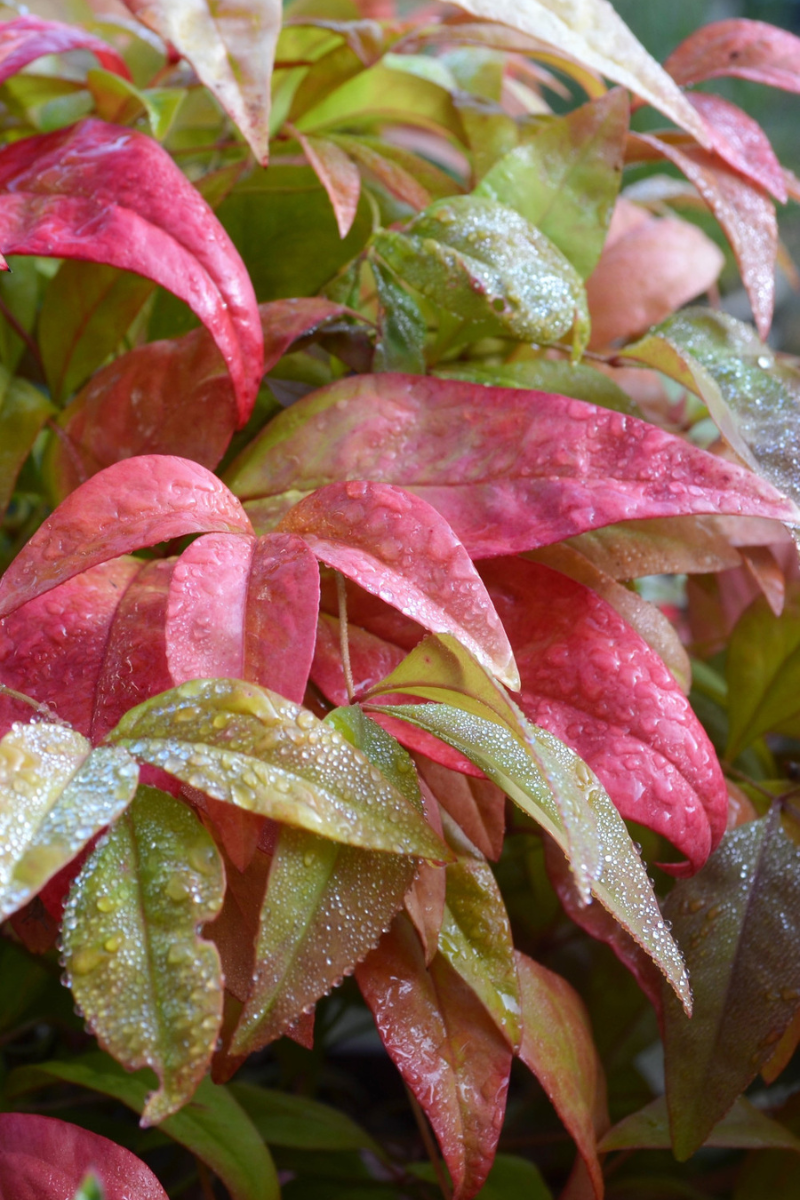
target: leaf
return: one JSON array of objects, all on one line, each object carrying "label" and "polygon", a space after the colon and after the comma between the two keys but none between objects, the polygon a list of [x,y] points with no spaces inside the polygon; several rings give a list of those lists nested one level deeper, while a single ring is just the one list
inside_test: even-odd
[{"label": "leaf", "polygon": [[466,836],[484,856],[492,860],[498,860],[502,852],[505,828],[505,795],[493,784],[485,779],[471,778],[422,757],[417,764],[419,773],[441,805],[461,828]]},{"label": "leaf", "polygon": [[592,1037],[588,1014],[580,997],[563,978],[517,951],[515,957],[519,979],[522,1008],[522,1042],[519,1054],[521,1059],[538,1078],[576,1144],[588,1170],[596,1197],[602,1198],[604,1191],[602,1168],[597,1156],[596,1137],[604,1132],[608,1122],[603,1071]]},{"label": "leaf", "polygon": [[618,200],[608,237],[597,267],[587,283],[587,295],[592,317],[592,347],[602,347],[618,339],[638,335],[714,285],[724,265],[724,257],[718,246],[695,225],[674,216],[656,217],[622,197]]},{"label": "leaf", "polygon": [[249,509],[265,533],[302,494],[340,479],[364,479],[409,489],[439,510],[473,559],[516,553],[623,520],[712,512],[799,521],[796,507],[751,473],[708,454],[650,424],[565,397],[423,377],[384,374],[342,380],[303,399],[278,416],[233,465],[226,479],[242,500],[262,499]]},{"label": "leaf", "polygon": [[440,953],[426,969],[419,939],[406,918],[399,916],[378,947],[356,971],[357,980],[388,1053],[427,1114],[438,1140],[454,1184],[454,1200],[469,1200],[478,1193],[491,1167],[504,1114],[511,1054],[503,1038],[475,995]]},{"label": "leaf", "polygon": [[166,617],[166,650],[172,681],[177,684],[198,678],[225,677],[250,680],[298,703],[302,701],[314,652],[319,601],[319,572],[313,555],[301,540],[289,534],[270,534],[261,539],[210,533],[194,541],[178,560],[173,574]]},{"label": "leaf", "polygon": [[45,20],[33,15],[22,15],[4,23],[0,32],[0,85],[36,59],[53,54],[59,54],[73,50],[90,50],[104,68],[126,79],[130,78],[130,73],[124,60],[111,45],[78,26]]},{"label": "leaf", "polygon": [[457,181],[423,157],[404,148],[377,138],[333,134],[330,138],[369,173],[367,177],[373,176],[396,199],[414,209],[420,210],[428,206],[433,199],[456,193],[459,189]]},{"label": "leaf", "polygon": [[778,235],[774,204],[759,188],[752,185],[717,156],[692,145],[680,146],[648,134],[631,135],[629,153],[640,159],[665,158],[677,166],[696,188],[720,224],[734,252],[753,313],[756,328],[762,338],[766,338],[770,327],[774,305],[774,274],[778,243]]},{"label": "leaf", "polygon": [[585,294],[579,277],[567,259],[543,234],[510,207],[478,196],[456,196],[435,202],[408,225],[404,232],[380,231],[371,239],[376,252],[401,279],[465,323],[475,324],[480,332],[542,343],[558,341],[572,330],[577,355],[588,338],[588,317]]},{"label": "leaf", "polygon": [[69,985],[98,1041],[131,1071],[147,1065],[158,1073],[160,1087],[149,1095],[141,1116],[143,1125],[155,1124],[178,1110],[192,1096],[205,1073],[215,1047],[222,1014],[222,985],[217,948],[198,937],[199,923],[213,919],[223,904],[224,872],[213,841],[186,805],[153,788],[142,788],[132,806],[92,854],[74,884],[65,909],[62,944]]},{"label": "leaf", "polygon": [[345,844],[446,861],[449,853],[411,804],[385,779],[364,754],[312,713],[252,684],[234,680],[192,681],[127,713],[108,739],[126,745],[135,755],[217,799]]},{"label": "leaf", "polygon": [[666,73],[636,39],[607,0],[583,0],[579,7],[566,6],[558,0],[459,0],[457,5],[476,17],[501,23],[543,42],[601,75],[610,78],[654,106],[705,145],[705,131],[688,102]]},{"label": "leaf", "polygon": [[800,959],[797,930],[800,913],[800,882],[798,848],[784,833],[777,807],[765,818],[747,823],[728,833],[702,873],[675,886],[666,903],[665,914],[673,923],[675,935],[684,949],[694,989],[694,1016],[689,1023],[665,992],[664,1029],[667,1092],[674,1153],[681,1162],[695,1152],[768,1059],[795,1012],[800,996]]},{"label": "leaf", "polygon": [[56,409],[42,392],[26,379],[10,377],[5,368],[0,368],[0,521],[12,498],[19,473],[45,422],[56,413]]},{"label": "leaf", "polygon": [[349,133],[389,122],[420,126],[438,132],[450,133],[459,140],[462,132],[457,112],[448,91],[428,79],[392,68],[379,62],[342,83],[294,121],[296,129],[303,133],[339,130]]},{"label": "leaf", "polygon": [[491,387],[528,388],[535,391],[565,395],[633,416],[640,416],[638,406],[611,378],[585,363],[572,363],[568,361],[538,358],[528,361],[517,361],[491,366],[470,362],[459,362],[436,369],[438,378],[459,380]]},{"label": "leaf", "polygon": [[[226,1088],[216,1086],[207,1077],[200,1084],[194,1098],[180,1110],[160,1123],[159,1131],[184,1146],[210,1167],[229,1190],[232,1200],[279,1200],[280,1192],[276,1171],[268,1152],[247,1114]],[[101,1092],[139,1112],[144,1108],[152,1077],[148,1071],[129,1073],[106,1055],[95,1052],[69,1061],[51,1061],[17,1070],[18,1091],[24,1093],[24,1084],[38,1086],[49,1077]]]},{"label": "leaf", "polygon": [[227,1089],[245,1111],[267,1145],[287,1146],[307,1150],[343,1151],[364,1149],[376,1152],[375,1142],[357,1123],[337,1109],[305,1096],[295,1095],[246,1083],[234,1083]]},{"label": "leaf", "polygon": [[250,0],[245,10],[231,0],[211,3],[203,0],[124,0],[128,8],[145,24],[174,46],[191,64],[201,81],[214,95],[245,137],[258,161],[265,165],[269,152],[270,79],[281,20],[281,7],[272,0]]},{"label": "leaf", "polygon": [[0,742],[0,919],[4,919],[27,903],[105,827],[117,819],[134,797],[139,774],[137,765],[122,748],[92,748],[76,731],[57,725],[39,722],[26,725],[16,724]]},{"label": "leaf", "polygon": [[375,350],[374,368],[376,372],[400,370],[412,373],[425,374],[426,367],[424,345],[427,332],[427,323],[417,303],[411,294],[399,285],[395,277],[376,260],[371,260],[370,265],[374,276],[380,307],[380,337]]},{"label": "leaf", "polygon": [[631,521],[583,534],[569,540],[568,545],[586,557],[600,570],[618,580],[628,580],[653,573],[704,574],[741,565],[741,558],[735,547],[744,544],[770,544],[780,528],[774,522],[757,518],[679,516]]},{"label": "leaf", "polygon": [[341,239],[345,238],[352,227],[357,212],[361,182],[358,169],[341,147],[331,140],[298,134],[298,139],[305,155],[327,192],[335,214]]},{"label": "leaf", "polygon": [[250,532],[250,523],[236,498],[206,468],[175,457],[151,455],[116,463],[95,475],[70,495],[33,535],[0,580],[0,615],[5,615],[85,570],[126,552],[189,534],[208,531]]},{"label": "leaf", "polygon": [[681,86],[725,76],[733,76],[795,92],[800,91],[800,39],[789,31],[761,21],[734,18],[705,24],[688,36],[672,53],[663,65]]},{"label": "leaf", "polygon": [[714,749],[682,692],[662,661],[612,607],[588,588],[544,566],[517,559],[500,559],[487,564],[482,574],[519,659],[522,686],[519,702],[528,719],[567,743],[595,772],[623,817],[658,831],[688,858],[692,870],[698,870],[723,835],[727,817],[727,791]]},{"label": "leaf", "polygon": [[538,128],[531,140],[505,154],[486,174],[474,192],[512,208],[549,238],[563,252],[584,280],[590,275],[600,257],[621,178],[629,113],[627,92],[618,89]]},{"label": "leaf", "polygon": [[[732,1107],[711,1131],[704,1144],[709,1147],[730,1148],[782,1148],[800,1151],[800,1141],[785,1127],[764,1113],[741,1095]],[[642,1109],[624,1118],[608,1131],[601,1143],[603,1152],[635,1148],[670,1149],[671,1145],[666,1098],[658,1097]]]},{"label": "leaf", "polygon": [[133,271],[177,294],[206,325],[228,366],[236,394],[239,419],[243,425],[250,413],[261,376],[262,344],[254,293],[245,267],[209,206],[155,140],[131,130],[92,119],[53,133],[19,140],[0,150],[0,249],[3,253],[83,259]]},{"label": "leaf", "polygon": [[511,649],[468,554],[446,522],[424,500],[390,485],[368,482],[350,482],[322,487],[291,509],[281,522],[281,529],[301,536],[318,558],[432,631],[454,634],[484,666],[513,688],[519,683]]},{"label": "leaf", "polygon": [[21,1200],[55,1200],[56,1196],[68,1198],[80,1187],[90,1169],[102,1185],[102,1200],[166,1200],[167,1194],[152,1171],[130,1151],[91,1131],[57,1119],[32,1113],[3,1112],[0,1116],[0,1193]]},{"label": "leaf", "polygon": [[622,354],[643,362],[677,379],[703,398],[716,425],[737,454],[774,485],[790,497],[797,493],[796,457],[800,446],[800,423],[797,416],[797,398],[800,393],[800,377],[795,370],[776,361],[770,348],[761,341],[750,327],[721,312],[691,308],[673,317]]},{"label": "leaf", "polygon": [[773,732],[796,736],[799,729],[800,705],[798,701],[798,685],[800,662],[800,598],[792,591],[779,618],[774,615],[765,597],[755,600],[738,621],[729,642],[727,661],[729,735],[726,756],[733,762],[740,752],[765,732]]},{"label": "leaf", "polygon": [[741,173],[756,182],[782,204],[787,202],[787,187],[784,173],[765,132],[757,122],[745,112],[722,97],[710,93],[695,92],[688,97],[705,122],[713,148],[723,159]]},{"label": "leaf", "polygon": [[67,259],[47,289],[39,318],[38,335],[46,377],[54,398],[61,401],[77,389],[118,346],[154,288],[149,280],[100,264]]},{"label": "leaf", "polygon": [[103,70],[88,71],[86,81],[93,98],[97,115],[105,120],[125,125],[132,125],[142,115],[146,116],[152,136],[159,142],[164,141],[186,96],[186,90],[181,88],[148,89],[140,90],[127,80]]}]

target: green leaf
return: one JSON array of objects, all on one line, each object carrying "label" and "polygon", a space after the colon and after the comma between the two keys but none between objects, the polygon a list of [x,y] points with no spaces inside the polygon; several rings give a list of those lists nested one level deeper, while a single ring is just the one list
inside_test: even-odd
[{"label": "green leaf", "polygon": [[490,366],[479,363],[458,363],[437,369],[434,373],[437,377],[461,380],[491,386],[529,389],[573,397],[597,405],[635,416],[641,416],[638,406],[613,380],[587,364],[539,358],[529,361],[517,361]]},{"label": "green leaf", "polygon": [[505,1154],[498,1154],[487,1179],[476,1200],[523,1200],[552,1200],[552,1196],[537,1166],[527,1159]]},{"label": "green leaf", "polygon": [[496,162],[473,193],[511,207],[548,237],[569,260],[583,279],[588,278],[599,259],[609,226],[621,178],[629,116],[628,95],[621,89],[616,89],[558,119],[541,124],[531,139]]},{"label": "green leaf", "polygon": [[13,495],[18,475],[46,420],[57,411],[44,394],[26,379],[10,377],[6,369],[0,366],[0,520],[3,515]]},{"label": "green leaf", "polygon": [[62,400],[76,390],[117,348],[146,301],[155,289],[155,284],[141,277],[103,264],[71,260],[63,263],[46,292],[39,319],[39,342],[48,383],[55,399]]},{"label": "green leaf", "polygon": [[[280,1200],[280,1190],[274,1165],[258,1131],[228,1089],[214,1084],[207,1078],[200,1083],[193,1099],[178,1112],[162,1121],[158,1130],[189,1150],[210,1167],[227,1188],[233,1200]],[[74,1084],[112,1097],[140,1114],[145,1106],[153,1077],[150,1071],[127,1072],[107,1055],[96,1052],[68,1061],[52,1061],[18,1069],[9,1076],[6,1092],[10,1099],[21,1096],[57,1080]]]},{"label": "green leaf", "polygon": [[788,736],[800,736],[800,596],[789,594],[780,617],[774,615],[765,597],[758,597],[739,619],[729,642],[726,664],[729,735],[726,757],[733,761],[744,748],[766,732],[782,733]]},{"label": "green leaf", "polygon": [[304,1096],[289,1094],[244,1083],[229,1084],[228,1090],[246,1113],[266,1144],[310,1150],[329,1151],[369,1150],[380,1156],[381,1152],[374,1141],[359,1125],[337,1109]]},{"label": "green leaf", "polygon": [[727,834],[702,871],[693,878],[679,882],[668,897],[664,913],[673,923],[675,936],[684,950],[694,989],[694,1015],[689,1022],[669,994],[665,992],[664,1027],[667,1092],[674,1153],[682,1161],[695,1152],[769,1058],[800,1002],[800,850],[784,833],[777,807],[767,817],[743,825]]},{"label": "green leaf", "polygon": [[104,1193],[97,1176],[92,1172],[85,1177],[74,1196],[73,1200],[104,1200]]},{"label": "green leaf", "polygon": [[785,495],[800,501],[800,490],[797,483],[797,463],[800,452],[800,374],[793,366],[777,360],[751,327],[722,312],[691,307],[669,318],[638,342],[622,351],[620,355],[637,360],[666,374],[701,397],[722,434],[743,460]]},{"label": "green leaf", "polygon": [[0,742],[0,920],[21,908],[102,829],[118,817],[133,798],[138,780],[138,766],[124,750],[100,747],[94,750],[83,736],[70,728],[44,722],[35,722],[27,725],[15,724]]},{"label": "green leaf", "polygon": [[462,140],[463,130],[449,92],[433,81],[379,64],[361,72],[332,91],[316,105],[294,122],[298,130],[305,133],[339,128],[347,132],[370,128],[388,121],[398,121],[408,125],[417,125],[440,132],[444,131]]},{"label": "green leaf", "polygon": [[[30,333],[36,323],[41,276],[37,268],[37,261],[35,257],[8,256],[10,271],[0,273],[0,297],[20,328]],[[0,361],[10,372],[15,370],[25,350],[25,343],[4,315],[0,312]],[[0,439],[0,447],[4,440]]]},{"label": "green leaf", "polygon": [[223,904],[224,876],[221,860],[210,836],[187,805],[153,788],[141,788],[128,813],[121,818],[92,854],[71,889],[64,914],[63,953],[69,983],[89,1025],[103,1045],[130,1070],[149,1065],[158,1074],[161,1087],[147,1099],[142,1116],[143,1124],[157,1123],[178,1110],[194,1093],[214,1052],[222,1015],[222,982],[217,948],[197,935],[200,923],[212,920]]},{"label": "green leaf", "polygon": [[575,352],[582,350],[589,336],[589,319],[585,293],[580,278],[563,254],[542,234],[512,209],[480,197],[457,196],[435,202],[408,225],[405,232],[379,231],[372,239],[376,251],[399,277],[447,311],[457,315],[466,325],[473,324],[472,337],[491,333],[539,343],[557,342],[573,329]]},{"label": "green leaf", "polygon": [[496,161],[512,150],[519,142],[519,128],[515,120],[498,105],[487,102],[466,94],[454,98],[466,136],[472,159],[474,179],[481,179]]},{"label": "green leaf", "polygon": [[373,260],[371,265],[375,279],[381,309],[380,338],[376,346],[373,368],[374,372],[389,371],[400,371],[413,374],[424,374],[426,370],[424,348],[427,326],[423,315],[414,299],[379,262]]},{"label": "green leaf", "polygon": [[140,114],[144,113],[147,117],[152,135],[157,141],[163,141],[168,134],[186,93],[183,89],[173,88],[140,90],[128,80],[115,73],[100,69],[87,71],[86,83],[94,98],[97,113],[102,119],[119,124],[132,125]]},{"label": "green leaf", "polygon": [[[304,1011],[335,986],[374,948],[400,908],[417,872],[417,861],[410,857],[343,845],[300,829],[283,826],[275,848],[256,941],[256,959],[252,985],[230,1048],[233,1055],[248,1054],[278,1037]],[[422,805],[412,761],[396,741],[356,709],[332,712],[322,727],[331,725],[345,744],[355,746],[412,808],[421,814]]]},{"label": "green leaf", "polygon": [[[800,1141],[787,1128],[771,1118],[742,1096],[735,1101],[733,1106],[710,1132],[704,1143],[707,1147],[730,1148],[783,1148],[800,1151]],[[671,1144],[666,1097],[658,1097],[642,1109],[624,1118],[605,1135],[599,1146],[601,1152],[638,1148],[669,1149]]]},{"label": "green leaf", "polygon": [[442,860],[448,858],[448,851],[409,801],[371,764],[367,756],[347,742],[341,733],[300,707],[254,684],[222,679],[190,682],[130,710],[108,738],[127,746],[134,755],[215,798],[333,840],[365,848]]}]

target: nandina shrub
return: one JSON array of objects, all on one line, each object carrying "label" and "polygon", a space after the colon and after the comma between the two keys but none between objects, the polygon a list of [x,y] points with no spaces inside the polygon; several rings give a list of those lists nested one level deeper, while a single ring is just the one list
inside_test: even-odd
[{"label": "nandina shrub", "polygon": [[[799,191],[754,120],[703,83],[726,75],[800,91],[800,39],[758,22],[728,19],[699,29],[658,66],[603,0],[472,0],[400,11],[363,1],[129,0],[74,25],[17,14],[0,24],[0,249],[10,270],[0,278],[0,889],[4,1114],[0,1120],[0,1194],[19,1200],[182,1196],[301,1200],[646,1196],[794,1197],[800,1178],[795,1052],[800,1035],[799,594],[796,546],[799,375],[796,362],[768,347],[778,243],[775,209]],[[738,265],[756,328],[720,312],[715,287],[727,253]],[[664,132],[631,132],[630,111],[643,103],[663,114]]]}]

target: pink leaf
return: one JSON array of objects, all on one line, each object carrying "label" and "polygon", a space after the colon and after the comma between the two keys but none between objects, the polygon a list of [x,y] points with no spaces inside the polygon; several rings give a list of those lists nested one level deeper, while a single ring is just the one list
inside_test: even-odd
[{"label": "pink leaf", "polygon": [[0,25],[0,84],[40,57],[75,50],[89,50],[95,55],[102,67],[129,80],[131,76],[125,60],[107,43],[78,26],[45,20],[32,15],[24,15]]},{"label": "pink leaf", "polygon": [[155,281],[183,299],[210,331],[230,371],[242,425],[250,414],[262,373],[262,341],[255,296],[244,264],[208,205],[156,141],[132,130],[91,118],[67,129],[18,141],[0,150],[0,249],[3,253],[84,259],[128,269]]},{"label": "pink leaf", "polygon": [[727,815],[727,792],[715,752],[683,693],[662,661],[608,603],[586,587],[545,567],[518,558],[488,562],[482,574],[514,647],[522,678],[520,704],[529,719],[564,740],[596,772],[622,816],[658,831],[676,846],[690,861],[675,873],[699,869],[723,836]]},{"label": "pink leaf", "polygon": [[319,601],[319,573],[315,559],[302,540],[291,535],[278,533],[259,538],[211,533],[194,541],[177,562],[170,591],[166,631],[168,665],[175,685],[197,678],[229,677],[256,682],[297,703],[302,701],[314,652]]},{"label": "pink leaf", "polygon": [[422,759],[417,762],[420,775],[442,806],[459,825],[472,843],[488,858],[497,861],[502,851],[505,831],[505,812],[506,798],[499,788],[488,780],[471,778],[447,768],[439,763]]},{"label": "pink leaf", "polygon": [[388,1053],[429,1118],[454,1183],[454,1200],[470,1200],[478,1193],[492,1165],[504,1114],[512,1052],[478,998],[439,952],[427,968],[419,940],[408,920],[400,916],[376,948],[356,970],[356,977]]},{"label": "pink leaf", "polygon": [[520,986],[523,1030],[520,1058],[538,1078],[576,1144],[589,1172],[595,1196],[601,1200],[604,1193],[603,1174],[597,1154],[597,1138],[605,1132],[610,1123],[607,1113],[603,1072],[592,1038],[588,1015],[578,994],[564,979],[517,951],[515,955]]},{"label": "pink leaf", "polygon": [[243,499],[267,495],[278,510],[297,494],[341,479],[367,479],[412,490],[441,513],[473,558],[518,553],[623,520],[709,513],[770,517],[796,523],[800,518],[796,506],[751,472],[714,457],[645,422],[563,396],[417,376],[384,374],[347,378],[300,401],[271,423],[269,437],[258,438],[231,478],[231,485]]},{"label": "pink leaf", "polygon": [[760,336],[765,340],[769,331],[774,307],[774,274],[778,242],[778,232],[774,205],[762,191],[733,170],[718,156],[691,145],[678,145],[651,135],[642,134],[630,136],[634,156],[648,159],[664,157],[674,163],[698,190],[720,224],[734,251]]},{"label": "pink leaf", "polygon": [[453,633],[485,667],[514,689],[519,682],[510,646],[470,558],[445,520],[425,501],[396,487],[370,482],[347,482],[321,488],[294,507],[283,520],[280,528],[300,535],[320,559],[432,631]]},{"label": "pink leaf", "polygon": [[717,95],[697,92],[687,96],[706,123],[713,149],[730,165],[768,191],[781,203],[787,202],[787,188],[783,170],[763,129],[751,116],[735,105]]},{"label": "pink leaf", "polygon": [[665,68],[679,84],[686,85],[724,76],[733,76],[800,93],[800,38],[785,30],[760,21],[734,18],[707,24],[696,30],[676,48],[666,61]]},{"label": "pink leaf", "polygon": [[9,1200],[68,1200],[78,1189],[87,1174],[92,1171],[101,1183],[105,1200],[167,1200],[167,1195],[149,1168],[128,1150],[93,1132],[57,1119],[30,1113],[0,1113],[0,1196]]},{"label": "pink leaf", "polygon": [[351,229],[358,207],[361,180],[358,169],[345,152],[333,141],[323,138],[307,136],[298,133],[298,139],[308,161],[328,194],[335,214],[340,237],[345,238]]},{"label": "pink leaf", "polygon": [[169,456],[147,456],[119,462],[96,475],[71,494],[36,532],[0,579],[0,615],[4,615],[91,567],[122,554],[188,534],[210,530],[240,533],[250,532],[249,520],[236,499],[217,478],[200,465]]},{"label": "pink leaf", "polygon": [[[352,675],[356,695],[363,693],[387,676],[405,656],[405,651],[355,625],[348,623],[348,637]],[[311,676],[314,683],[333,704],[340,706],[349,703],[340,649],[340,621],[336,618],[321,612],[319,619]]]}]

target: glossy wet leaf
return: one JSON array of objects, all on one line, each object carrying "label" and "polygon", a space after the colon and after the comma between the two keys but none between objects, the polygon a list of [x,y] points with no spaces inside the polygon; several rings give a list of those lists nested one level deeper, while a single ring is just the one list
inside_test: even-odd
[{"label": "glossy wet leaf", "polygon": [[355,1121],[336,1108],[304,1096],[296,1095],[243,1082],[229,1085],[228,1090],[246,1112],[267,1145],[286,1146],[309,1150],[343,1151],[367,1149],[375,1152],[375,1142]]},{"label": "glossy wet leaf", "polygon": [[426,969],[419,938],[406,918],[399,916],[378,947],[355,972],[359,986],[372,1012],[385,1047],[431,1122],[455,1186],[454,1195],[460,1200],[469,1200],[478,1193],[491,1167],[504,1114],[512,1052],[476,996],[440,953]]},{"label": "glossy wet leaf", "polygon": [[800,914],[800,854],[783,830],[777,807],[766,817],[743,825],[728,833],[702,873],[675,886],[664,910],[685,953],[694,993],[694,1014],[690,1022],[665,992],[665,1046],[667,1091],[674,1152],[680,1161],[691,1156],[765,1063],[795,1013],[800,999],[800,958],[797,931]]},{"label": "glossy wet leaf", "polygon": [[319,573],[313,554],[299,538],[278,532],[259,539],[211,533],[195,540],[180,558],[173,573],[166,617],[166,650],[172,682],[177,684],[199,678],[224,677],[251,680],[299,704],[303,698],[315,645],[319,594]]},{"label": "glossy wet leaf", "polygon": [[169,456],[150,455],[117,463],[100,472],[74,491],[39,528],[0,580],[0,614],[4,615],[91,567],[132,550],[188,534],[215,530],[246,533],[251,531],[249,520],[233,494],[203,466]]},{"label": "glossy wet leaf", "polygon": [[584,347],[588,334],[588,315],[582,282],[570,263],[549,239],[510,207],[482,197],[464,196],[438,200],[409,224],[404,232],[382,231],[373,237],[373,246],[379,255],[400,278],[441,307],[486,333],[510,336],[522,341],[549,343],[572,336],[577,352]]},{"label": "glossy wet leaf", "polygon": [[798,699],[798,682],[800,678],[800,608],[797,595],[792,591],[780,616],[776,618],[764,596],[755,601],[737,622],[730,640],[726,665],[728,689],[729,740],[726,755],[732,761],[747,745],[767,731],[796,736],[800,727],[800,703]]},{"label": "glossy wet leaf", "polygon": [[764,22],[737,18],[706,23],[684,39],[664,63],[665,68],[680,85],[685,85],[725,76],[733,76],[795,92],[800,91],[800,39],[789,31]]},{"label": "glossy wet leaf", "polygon": [[129,747],[136,756],[216,798],[345,844],[441,860],[449,857],[445,848],[413,806],[358,749],[350,745],[340,733],[299,706],[254,685],[235,680],[193,681],[140,706],[124,716],[110,738]]},{"label": "glossy wet leaf", "polygon": [[[160,1122],[159,1131],[186,1148],[209,1166],[223,1182],[234,1200],[278,1200],[280,1193],[276,1170],[259,1134],[229,1090],[214,1084],[206,1077],[200,1084],[194,1096],[182,1109]],[[15,1078],[15,1095],[23,1094],[52,1080],[59,1080],[103,1093],[141,1114],[154,1078],[149,1071],[127,1072],[105,1053],[93,1052],[67,1061],[50,1061],[23,1069]]]},{"label": "glossy wet leaf", "polygon": [[56,21],[45,20],[32,14],[26,14],[3,23],[0,40],[0,84],[5,81],[30,63],[44,56],[78,50],[88,50],[94,55],[104,68],[125,78],[131,78],[125,61],[110,44],[81,27]]},{"label": "glossy wet leaf", "polygon": [[386,374],[341,380],[301,400],[277,417],[233,465],[225,478],[243,500],[261,532],[266,532],[301,495],[336,480],[357,478],[396,485],[427,499],[444,517],[473,559],[527,550],[618,521],[696,513],[727,513],[798,520],[797,508],[752,473],[699,450],[645,422],[561,396],[424,377]]},{"label": "glossy wet leaf", "polygon": [[604,1191],[602,1170],[597,1154],[597,1135],[603,1133],[608,1123],[603,1069],[593,1041],[589,1016],[579,995],[563,978],[518,951],[515,956],[518,974],[522,1011],[522,1040],[519,1056],[539,1080],[576,1144],[588,1170],[596,1197],[602,1197]]},{"label": "glossy wet leaf", "polygon": [[784,173],[766,134],[756,120],[741,109],[720,96],[696,91],[689,98],[705,122],[714,150],[728,163],[741,173],[757,183],[780,203],[785,204],[787,200],[787,187]]},{"label": "glossy wet leaf", "polygon": [[44,722],[33,722],[26,725],[16,724],[0,741],[0,917],[4,919],[27,903],[56,873],[73,860],[92,838],[119,817],[135,794],[139,772],[136,763],[120,748],[100,748],[92,750],[86,739],[72,729]]},{"label": "glossy wet leaf", "polygon": [[222,1012],[222,983],[217,948],[198,937],[200,923],[212,920],[223,904],[224,878],[221,862],[210,836],[187,806],[152,788],[142,788],[132,806],[92,854],[72,888],[65,911],[62,940],[65,968],[76,1000],[100,1043],[129,1069],[154,1068],[161,1084],[148,1098],[142,1113],[143,1124],[157,1123],[178,1110],[192,1096],[205,1073],[216,1044]]},{"label": "glossy wet leaf", "polygon": [[738,566],[742,562],[736,546],[772,542],[778,529],[774,522],[757,518],[679,516],[672,518],[655,518],[622,523],[584,534],[569,540],[568,545],[590,560],[598,568],[617,580],[629,580],[640,576],[661,573],[705,574]]},{"label": "glossy wet leaf", "polygon": [[[741,1096],[708,1135],[704,1146],[723,1148],[782,1148],[800,1151],[800,1140],[785,1127]],[[608,1131],[602,1140],[601,1147],[604,1152],[634,1148],[671,1149],[671,1142],[667,1106],[665,1097],[658,1097],[644,1108],[624,1118]]]},{"label": "glossy wet leaf", "polygon": [[182,56],[188,59],[202,83],[212,91],[230,117],[241,129],[258,161],[266,163],[269,150],[270,77],[281,20],[281,7],[272,0],[250,0],[246,8],[227,0],[211,4],[206,0],[125,0],[126,4],[139,19],[175,46]]},{"label": "glossy wet leaf", "polygon": [[457,636],[481,664],[513,688],[519,681],[509,644],[472,562],[450,527],[431,506],[414,495],[388,485],[363,481],[329,485],[302,500],[282,519],[281,529],[300,536],[326,565],[336,569],[428,629]]},{"label": "glossy wet leaf", "polygon": [[78,1193],[90,1200],[90,1193],[80,1188],[90,1173],[102,1188],[101,1194],[94,1188],[94,1196],[100,1195],[102,1200],[166,1200],[167,1194],[149,1167],[127,1149],[94,1132],[55,1118],[38,1114],[3,1112],[0,1116],[0,1194],[22,1200],[69,1200]]},{"label": "glossy wet leaf", "polygon": [[503,156],[484,176],[475,192],[512,208],[540,230],[564,253],[582,278],[588,278],[600,257],[620,182],[628,122],[628,95],[620,88],[538,128],[532,138]]},{"label": "glossy wet leaf", "polygon": [[18,475],[40,432],[46,421],[57,412],[55,408],[41,391],[25,379],[11,377],[3,368],[0,372],[0,520],[12,498]]},{"label": "glossy wet leaf", "polygon": [[401,371],[424,374],[426,366],[424,352],[424,344],[427,332],[427,323],[414,297],[400,285],[396,278],[378,262],[373,260],[371,264],[381,309],[380,320],[380,338],[376,346],[374,365],[374,371]]}]

